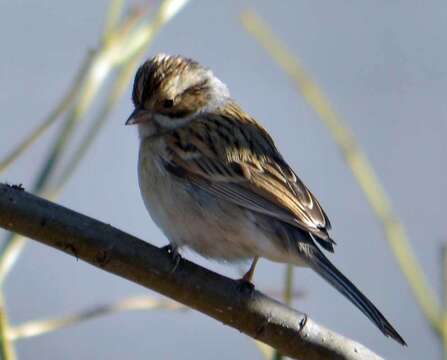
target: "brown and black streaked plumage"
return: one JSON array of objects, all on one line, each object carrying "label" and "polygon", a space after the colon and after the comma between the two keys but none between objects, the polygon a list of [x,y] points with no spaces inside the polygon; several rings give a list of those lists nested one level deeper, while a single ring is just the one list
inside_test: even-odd
[{"label": "brown and black streaked plumage", "polygon": [[330,222],[317,200],[282,158],[268,133],[250,117],[241,110],[235,103],[231,102],[224,108],[219,109],[211,118],[201,116],[187,127],[180,128],[166,135],[166,142],[171,154],[171,163],[186,170],[184,176],[218,196],[260,213],[268,215],[309,232],[321,246],[332,252],[334,242],[329,236]]},{"label": "brown and black streaked plumage", "polygon": [[140,187],[145,204],[153,219],[164,232],[174,248],[187,246],[207,257],[229,261],[254,260],[245,278],[250,280],[258,258],[263,257],[275,261],[311,267],[352,302],[386,335],[405,345],[404,340],[380,312],[327,258],[317,245],[333,253],[335,243],[328,234],[331,226],[328,218],[318,201],[281,156],[268,132],[237,105],[230,97],[227,87],[209,70],[192,60],[177,56],[158,55],[141,66],[135,78],[133,93],[134,111],[126,124],[138,124],[140,133],[139,174]]}]

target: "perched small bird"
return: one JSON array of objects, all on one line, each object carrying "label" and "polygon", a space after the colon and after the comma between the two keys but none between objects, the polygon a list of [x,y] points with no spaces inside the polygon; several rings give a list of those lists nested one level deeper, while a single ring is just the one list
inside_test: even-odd
[{"label": "perched small bird", "polygon": [[138,170],[139,183],[144,203],[153,219],[169,239],[171,252],[176,257],[178,247],[187,246],[205,257],[230,261],[252,260],[251,267],[242,279],[251,281],[258,258],[262,257],[274,261],[312,268],[353,303],[385,334],[405,346],[405,341],[381,313],[327,258],[318,246],[333,253],[335,243],[328,234],[331,226],[328,218],[318,201],[281,156],[268,132],[234,102],[226,86],[208,69],[188,58],[160,54],[147,61],[139,68],[135,77],[132,96],[135,109],[125,124],[138,124],[140,143]]}]

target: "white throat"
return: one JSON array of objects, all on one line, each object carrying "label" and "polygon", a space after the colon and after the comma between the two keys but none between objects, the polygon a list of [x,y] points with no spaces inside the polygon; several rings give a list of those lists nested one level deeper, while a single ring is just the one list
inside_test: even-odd
[{"label": "white throat", "polygon": [[138,133],[140,140],[143,140],[149,137],[153,136],[157,134],[159,130],[158,130],[156,125],[155,124],[151,122],[152,123],[144,123],[138,124]]}]

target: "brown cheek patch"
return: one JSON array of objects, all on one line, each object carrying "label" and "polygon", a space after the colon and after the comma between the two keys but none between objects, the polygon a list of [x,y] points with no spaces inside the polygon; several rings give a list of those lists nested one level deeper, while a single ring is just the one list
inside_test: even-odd
[{"label": "brown cheek patch", "polygon": [[197,92],[199,93],[188,93],[183,96],[181,100],[180,107],[183,109],[190,111],[191,113],[194,112],[198,110],[206,105],[208,101],[207,94],[202,92]]},{"label": "brown cheek patch", "polygon": [[161,112],[168,116],[172,118],[183,118],[194,113],[201,108],[206,105],[207,101],[206,95],[198,94],[192,94],[188,93],[188,94],[183,95],[178,103],[176,103],[172,109],[165,109],[161,104],[159,107]]}]

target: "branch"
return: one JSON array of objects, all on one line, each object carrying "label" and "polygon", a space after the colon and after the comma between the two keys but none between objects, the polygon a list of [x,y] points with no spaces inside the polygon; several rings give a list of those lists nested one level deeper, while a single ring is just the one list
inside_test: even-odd
[{"label": "branch", "polygon": [[182,259],[176,270],[172,273],[172,259],[166,252],[148,243],[103,223],[28,193],[17,187],[0,184],[0,226],[8,230],[15,231],[81,259],[103,270],[110,272],[153,290],[197,310],[277,349],[286,356],[310,360],[317,359],[381,359],[380,357],[361,345],[319,325],[304,314],[294,310],[276,301],[257,291],[241,291],[238,282],[215,273],[186,260]]}]

